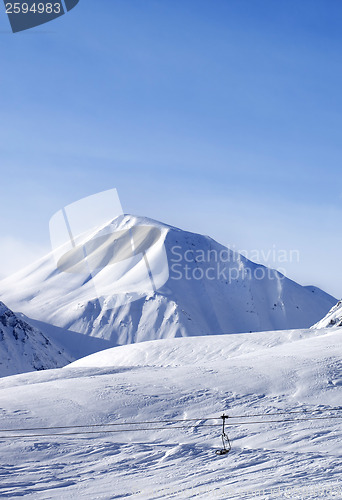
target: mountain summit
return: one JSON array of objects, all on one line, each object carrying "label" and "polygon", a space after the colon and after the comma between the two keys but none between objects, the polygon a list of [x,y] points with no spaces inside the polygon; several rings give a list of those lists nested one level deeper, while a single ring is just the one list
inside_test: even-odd
[{"label": "mountain summit", "polygon": [[[91,237],[60,257],[57,265],[52,253],[22,271],[0,282],[0,297],[14,309],[19,310],[34,319],[89,336],[106,339],[107,347],[163,338],[302,328],[307,328],[322,318],[337,300],[317,288],[301,286],[276,271],[252,262],[238,253],[228,249],[207,236],[184,231],[147,218],[123,215],[96,229]],[[127,254],[128,234],[136,251]],[[88,271],[83,265],[86,260]]]}]

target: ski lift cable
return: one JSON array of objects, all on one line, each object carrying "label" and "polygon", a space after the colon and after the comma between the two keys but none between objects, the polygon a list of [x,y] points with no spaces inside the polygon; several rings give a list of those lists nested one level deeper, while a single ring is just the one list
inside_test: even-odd
[{"label": "ski lift cable", "polygon": [[340,411],[342,410],[342,406],[338,407],[334,407],[322,409],[318,409],[308,410],[307,409],[295,411],[279,412],[261,413],[257,414],[241,415],[230,415],[229,418],[235,418],[233,419],[240,418],[262,417],[275,416],[281,415],[296,414],[307,414],[319,412],[336,411]]},{"label": "ski lift cable", "polygon": [[[196,425],[190,425],[162,427],[137,428],[107,429],[88,431],[76,431],[64,433],[51,433],[29,434],[16,434],[0,436],[0,440],[5,439],[41,437],[62,436],[84,435],[91,434],[99,434],[127,432],[156,431],[161,431],[179,429],[191,429],[203,427],[213,427],[217,428],[217,424],[204,424],[200,423]],[[241,425],[249,425],[269,423],[294,423],[300,421],[328,420],[342,418],[342,416],[329,416],[327,417],[319,417],[299,418],[276,420],[263,420],[250,422],[238,422],[224,424],[231,427]],[[5,432],[21,432],[25,429],[12,429]],[[43,428],[46,430],[50,430],[54,428]],[[216,419],[222,418],[221,416]],[[68,427],[71,429],[74,427]]]},{"label": "ski lift cable", "polygon": [[[214,420],[218,420],[223,417],[202,417],[204,418],[188,419],[176,419],[162,420],[140,421],[135,422],[131,421],[125,421],[121,423],[115,422],[95,424],[72,425],[64,426],[38,427],[15,429],[0,429],[0,433],[5,432],[24,432],[43,430],[62,429],[87,428],[119,426],[121,427],[125,425],[132,426],[132,425],[163,424],[170,424],[184,422],[193,422]],[[307,415],[318,412],[335,411],[342,410],[342,407],[335,407],[335,408],[312,410],[311,412],[307,411],[300,411],[278,412],[259,414],[229,416],[229,419],[261,417],[277,416],[293,414],[298,414]],[[332,417],[336,418],[340,418],[342,417],[333,415],[328,417],[318,417],[321,418],[328,418]],[[234,422],[228,425],[239,425],[239,423]],[[243,422],[241,424],[246,424],[249,422]]]}]

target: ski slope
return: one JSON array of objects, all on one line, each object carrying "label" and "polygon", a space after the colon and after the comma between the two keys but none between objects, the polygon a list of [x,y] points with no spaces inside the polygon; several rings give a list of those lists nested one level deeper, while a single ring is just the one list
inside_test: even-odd
[{"label": "ski slope", "polygon": [[[138,257],[105,266],[99,270],[95,280],[82,273],[62,272],[56,265],[51,254],[24,270],[0,282],[0,298],[14,310],[19,311],[36,321],[40,329],[49,335],[49,325],[71,332],[70,338],[81,333],[84,337],[99,339],[105,347],[128,344],[156,339],[299,328],[308,328],[323,317],[336,302],[334,298],[317,288],[302,286],[272,270],[252,262],[236,252],[229,250],[207,236],[187,232],[147,218],[124,215],[97,229],[86,243],[101,239],[104,235],[125,234],[133,228],[144,227],[154,227],[161,235],[158,245],[151,248],[145,253],[156,281],[168,271],[168,279],[157,291],[135,293],[134,300],[130,291],[131,279],[141,276],[144,259]],[[108,245],[101,261],[112,262],[116,255],[114,245]],[[68,344],[68,335],[63,335],[63,345],[76,357],[80,357],[80,353]],[[97,293],[106,290],[109,295],[101,296],[102,308]],[[93,353],[99,348],[94,342]]]},{"label": "ski slope", "polygon": [[[263,498],[267,499],[342,498],[341,442],[342,438],[341,413],[330,408],[341,406],[342,394],[341,328],[315,330],[299,330],[167,339],[117,347],[83,358],[64,368],[8,377],[0,380],[1,428],[13,431],[0,432],[2,463],[0,469],[0,495],[4,498],[62,499],[186,499],[197,498],[240,499]],[[86,430],[95,433],[66,436],[15,437],[3,439],[7,435],[31,434],[27,431],[19,433],[12,429],[77,425],[101,425],[72,431]],[[215,450],[220,447],[221,424],[219,420],[205,421],[207,417],[219,417],[224,410],[230,417],[228,430],[233,448],[227,456],[215,456]],[[161,421],[175,419],[195,419],[190,428],[175,428],[183,423],[167,424]],[[289,418],[291,414],[275,417],[266,414],[301,411],[290,418],[301,418],[293,422],[271,422]],[[105,426],[111,423],[124,423],[123,427]],[[263,415],[256,418],[241,418],[255,414]],[[137,426],[134,422],[156,422]],[[61,429],[53,432],[72,432]],[[208,428],[203,424],[216,424]]]}]

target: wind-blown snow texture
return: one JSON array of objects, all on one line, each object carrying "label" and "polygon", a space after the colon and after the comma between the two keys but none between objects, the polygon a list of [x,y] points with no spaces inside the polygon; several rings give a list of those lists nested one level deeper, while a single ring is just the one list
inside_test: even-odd
[{"label": "wind-blown snow texture", "polygon": [[34,370],[42,370],[60,367],[64,366],[70,362],[72,358],[52,342],[41,332],[21,319],[10,310],[0,301],[0,376],[4,376],[33,371]]},{"label": "wind-blown snow texture", "polygon": [[[268,332],[162,340],[117,347],[78,361],[65,368],[4,378],[0,382],[1,429],[132,422],[161,421],[168,419],[195,419],[194,428],[176,429],[167,424],[157,423],[163,430],[152,430],[157,425],[143,424],[144,431],[125,424],[126,431],[82,435],[3,439],[5,434],[15,435],[14,431],[1,433],[0,495],[4,498],[30,497],[39,500],[69,498],[86,500],[131,498],[135,500],[211,498],[249,500],[254,498],[303,500],[321,499],[329,500],[342,498],[341,419],[300,420],[280,423],[266,421],[286,419],[290,416],[266,418],[269,412],[303,411],[295,418],[342,416],[340,411],[331,411],[332,407],[340,406],[342,397],[341,328],[331,329]],[[213,452],[220,447],[221,422],[217,421],[203,422],[204,417],[219,417],[224,410],[230,417],[228,431],[233,447],[227,456],[219,457]],[[266,416],[244,420],[240,417],[260,413]],[[84,429],[88,431],[119,430],[108,427]],[[213,427],[204,427],[203,423],[218,423]]]},{"label": "wind-blown snow texture", "polygon": [[[133,302],[125,301],[122,296],[114,296],[115,308],[101,309],[91,281],[80,275],[63,273],[57,270],[51,255],[47,256],[32,266],[0,283],[0,297],[14,310],[20,311],[34,319],[66,329],[104,340],[112,346],[163,338],[297,328],[307,328],[323,317],[337,300],[318,289],[301,286],[276,272],[257,265],[235,252],[224,253],[226,262],[217,262],[215,255],[221,256],[227,249],[209,237],[184,231],[149,219],[125,215],[118,218],[95,234],[128,229],[134,225],[152,225],[160,228],[165,238],[165,245],[170,271],[169,280],[158,291]],[[97,277],[98,281],[106,281],[108,268],[104,268]],[[155,256],[152,251],[147,253],[152,266]],[[197,279],[201,274],[205,274],[210,269],[209,278]],[[133,276],[136,270],[133,264],[127,271]],[[184,266],[188,266],[190,279],[186,279]],[[244,273],[252,277],[243,279]]]}]

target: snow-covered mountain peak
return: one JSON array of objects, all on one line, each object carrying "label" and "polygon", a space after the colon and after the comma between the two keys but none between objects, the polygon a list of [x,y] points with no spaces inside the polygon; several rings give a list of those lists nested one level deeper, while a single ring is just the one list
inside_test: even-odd
[{"label": "snow-covered mountain peak", "polygon": [[118,216],[95,228],[89,233],[85,233],[88,239],[105,234],[111,233],[115,231],[128,230],[134,227],[139,226],[150,226],[158,228],[161,230],[166,231],[171,230],[177,232],[182,232],[182,230],[178,228],[148,217],[131,214],[124,214]]},{"label": "snow-covered mountain peak", "polygon": [[[126,214],[118,217],[95,229],[82,244],[57,255],[51,254],[17,274],[0,282],[0,296],[11,308],[22,312],[31,318],[76,332],[106,340],[113,346],[164,338],[300,328],[307,328],[324,316],[337,300],[320,290],[301,286],[276,271],[255,263],[206,236],[185,231],[151,219]],[[86,256],[87,266],[82,269]]]}]

